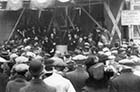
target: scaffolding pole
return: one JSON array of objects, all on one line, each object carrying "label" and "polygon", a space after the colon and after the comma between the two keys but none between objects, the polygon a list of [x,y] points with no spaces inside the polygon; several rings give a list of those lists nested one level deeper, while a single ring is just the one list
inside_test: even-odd
[{"label": "scaffolding pole", "polygon": [[15,31],[16,28],[20,21],[22,16],[23,16],[25,9],[24,7],[17,20],[17,21],[14,26],[8,38],[8,43],[9,41],[10,40],[12,36]]},{"label": "scaffolding pole", "polygon": [[81,8],[88,16],[98,27],[102,29],[102,26],[90,15],[87,10],[82,7]]}]

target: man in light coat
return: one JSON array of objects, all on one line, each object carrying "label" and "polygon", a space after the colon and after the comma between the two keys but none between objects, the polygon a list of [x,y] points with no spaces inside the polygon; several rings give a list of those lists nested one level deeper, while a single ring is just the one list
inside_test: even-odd
[{"label": "man in light coat", "polygon": [[[53,87],[56,88],[56,92],[76,92],[71,82],[67,79],[63,77],[63,72],[62,71],[65,65],[66,64],[62,62],[54,65],[53,64],[55,61],[52,60],[48,61],[46,62],[50,62],[51,61],[52,63],[53,67],[52,70],[48,70],[53,72],[52,73],[51,75],[46,77],[43,81],[48,85]],[[49,67],[47,64],[45,68],[47,69]],[[51,64],[50,65],[51,67]]]}]

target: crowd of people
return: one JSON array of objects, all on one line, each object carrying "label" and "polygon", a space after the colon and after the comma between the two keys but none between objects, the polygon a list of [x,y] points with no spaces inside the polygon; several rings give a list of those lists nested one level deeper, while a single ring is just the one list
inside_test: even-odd
[{"label": "crowd of people", "polygon": [[[51,38],[56,37],[55,28],[53,32],[46,36],[42,36],[43,38],[39,37],[39,35],[24,36],[24,33],[21,33],[22,37],[21,36],[19,40],[19,36],[1,45],[0,52],[0,92],[140,92],[140,45],[132,40],[132,39],[128,42],[124,41],[124,43],[116,42],[112,45],[109,44],[109,41],[101,39],[107,37],[103,35],[99,37],[97,41],[93,39],[95,38],[91,32],[88,36],[79,36],[79,31],[73,34],[68,32],[67,36],[69,40],[67,46],[68,44],[68,50],[66,53],[62,53],[58,50],[54,49],[57,44],[54,40],[51,45],[48,42],[45,46],[43,43],[49,41]],[[99,36],[102,30],[97,29]],[[47,47],[48,44],[54,47]],[[77,40],[72,40],[73,37]],[[20,32],[25,32],[23,31],[17,31]],[[50,35],[50,39],[48,35]]]},{"label": "crowd of people", "polygon": [[[43,50],[44,51],[50,54],[54,53],[56,45],[66,45],[68,46],[68,50],[73,51],[75,50],[75,48],[83,47],[84,42],[88,42],[89,43],[93,46],[97,46],[97,43],[100,41],[106,44],[109,43],[110,36],[108,32],[109,31],[103,30],[102,31],[98,28],[97,28],[91,32],[85,32],[81,31],[79,27],[76,26],[75,29],[68,29],[70,30],[65,29],[61,31],[58,28],[54,27],[49,29],[52,29],[48,31],[48,28],[44,26],[45,27],[40,27],[33,26],[29,27],[17,28],[14,34],[10,40],[6,41],[2,44],[3,46],[4,44],[5,48],[12,48],[12,49],[16,47],[16,48],[21,45],[31,45],[35,46],[39,45]],[[105,40],[102,40],[103,39]]]}]

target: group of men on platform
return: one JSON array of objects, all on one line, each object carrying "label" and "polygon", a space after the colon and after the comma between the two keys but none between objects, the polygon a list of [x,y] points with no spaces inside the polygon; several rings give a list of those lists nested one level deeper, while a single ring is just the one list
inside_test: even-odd
[{"label": "group of men on platform", "polygon": [[31,26],[33,27],[22,28],[18,28],[15,32],[12,39],[9,41],[9,45],[10,44],[18,45],[22,43],[28,45],[30,44],[35,45],[40,45],[43,50],[51,54],[53,51],[53,55],[55,50],[56,45],[66,45],[68,46],[68,50],[74,51],[76,47],[77,48],[81,47],[83,48],[85,42],[87,42],[91,45],[93,45],[90,47],[97,46],[99,41],[107,45],[108,44],[110,43],[110,36],[109,31],[108,31],[105,29],[96,28],[93,32],[87,33],[82,33],[78,27],[74,27],[76,28],[74,29],[59,31],[58,32],[57,28],[50,28],[53,30],[48,32],[47,28],[45,27],[39,27]]}]

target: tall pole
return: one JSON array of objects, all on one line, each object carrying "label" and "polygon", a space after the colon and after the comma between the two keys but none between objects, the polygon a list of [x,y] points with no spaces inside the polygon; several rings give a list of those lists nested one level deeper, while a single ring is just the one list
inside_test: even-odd
[{"label": "tall pole", "polygon": [[47,32],[49,32],[51,28],[55,18],[56,10],[55,8],[54,11],[54,12],[50,22],[48,27]]},{"label": "tall pole", "polygon": [[63,39],[64,40],[66,34],[69,29],[68,17],[69,13],[68,9],[69,9],[67,5],[65,8],[65,19],[66,27],[66,31],[64,32]]},{"label": "tall pole", "polygon": [[16,28],[20,21],[22,16],[23,16],[25,9],[24,7],[18,18],[16,23],[13,28],[8,38],[8,43],[9,41],[10,40],[12,36],[15,31]]},{"label": "tall pole", "polygon": [[68,25],[69,27],[68,22],[68,14],[69,16],[68,12],[69,14],[68,7],[67,5],[65,8],[65,12],[66,16],[65,14],[66,18],[65,16],[66,20],[66,26],[68,32]]}]

